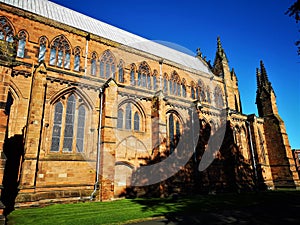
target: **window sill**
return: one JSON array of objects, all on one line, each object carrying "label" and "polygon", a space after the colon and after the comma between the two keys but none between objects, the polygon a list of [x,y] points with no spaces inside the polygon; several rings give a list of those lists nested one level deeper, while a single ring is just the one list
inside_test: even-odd
[{"label": "window sill", "polygon": [[86,157],[84,157],[84,154],[86,153],[75,153],[69,152],[71,153],[65,152],[49,152],[43,159],[43,160],[56,161],[86,161]]}]

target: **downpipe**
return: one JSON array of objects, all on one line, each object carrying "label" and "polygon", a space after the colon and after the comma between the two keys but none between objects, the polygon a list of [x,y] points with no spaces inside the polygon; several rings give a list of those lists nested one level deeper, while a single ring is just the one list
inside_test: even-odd
[{"label": "downpipe", "polygon": [[89,199],[92,200],[95,198],[95,193],[96,193],[99,186],[99,176],[100,166],[101,142],[101,131],[102,123],[103,105],[103,90],[104,89],[100,88],[100,95],[99,93],[100,101],[99,119],[98,126],[98,134],[97,153],[96,170],[96,181],[94,185],[94,189]]},{"label": "downpipe", "polygon": [[250,124],[247,120],[246,123],[248,128],[250,143],[250,147],[253,160],[254,173],[256,182],[257,185],[258,179],[257,168],[257,164],[256,162],[254,150],[253,146],[252,137],[251,131]]}]

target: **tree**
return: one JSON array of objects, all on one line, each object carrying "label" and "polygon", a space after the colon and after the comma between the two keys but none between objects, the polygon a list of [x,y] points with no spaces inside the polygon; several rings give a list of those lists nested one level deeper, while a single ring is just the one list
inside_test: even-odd
[{"label": "tree", "polygon": [[[291,17],[294,17],[296,21],[297,24],[300,20],[300,0],[298,0],[292,5],[291,5],[285,13],[287,15]],[[296,45],[298,49],[297,52],[299,56],[300,54],[300,40],[299,40],[295,42],[295,46]],[[300,30],[299,31],[300,33]]]}]

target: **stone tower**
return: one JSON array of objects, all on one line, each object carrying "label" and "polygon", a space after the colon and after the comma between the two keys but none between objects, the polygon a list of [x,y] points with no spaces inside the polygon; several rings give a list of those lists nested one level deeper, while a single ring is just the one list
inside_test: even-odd
[{"label": "stone tower", "polygon": [[225,86],[226,102],[226,107],[231,110],[234,111],[238,112],[242,112],[239,89],[238,88],[238,82],[237,77],[234,71],[234,69],[230,70],[227,57],[221,43],[220,37],[218,37],[217,40],[217,49],[213,67],[213,70],[214,74],[223,78]]},{"label": "stone tower", "polygon": [[276,101],[276,96],[273,87],[269,81],[267,73],[263,62],[261,60],[260,65],[260,69],[257,69],[256,75],[257,79],[257,91],[256,102],[259,116],[264,119],[264,130],[266,139],[266,143],[267,147],[271,170],[275,188],[290,187],[299,187],[299,179],[293,158],[291,149],[283,120],[281,118],[279,115],[277,106]]}]

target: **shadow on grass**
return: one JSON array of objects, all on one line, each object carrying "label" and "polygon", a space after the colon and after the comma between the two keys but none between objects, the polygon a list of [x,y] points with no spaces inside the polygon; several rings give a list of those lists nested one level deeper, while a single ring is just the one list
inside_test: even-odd
[{"label": "shadow on grass", "polygon": [[[169,199],[137,199],[133,201],[143,206],[143,210],[161,211],[165,219],[153,224],[177,224],[177,225],[186,224],[300,224],[300,191],[272,191],[270,192],[244,193],[242,194],[230,194],[208,195],[192,197],[180,197],[177,199],[167,198]],[[152,224],[149,222],[145,222],[145,224]]]}]

